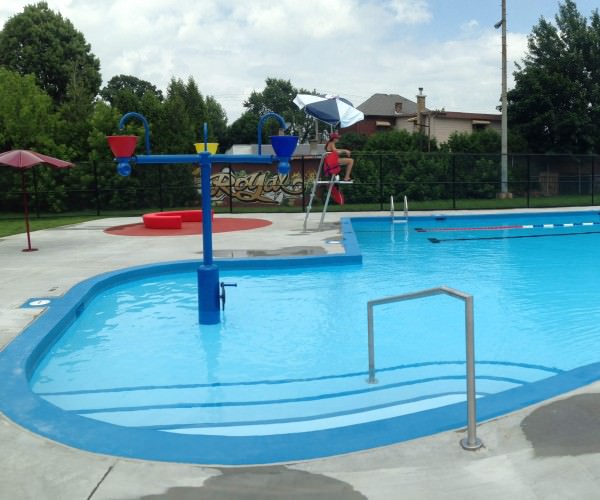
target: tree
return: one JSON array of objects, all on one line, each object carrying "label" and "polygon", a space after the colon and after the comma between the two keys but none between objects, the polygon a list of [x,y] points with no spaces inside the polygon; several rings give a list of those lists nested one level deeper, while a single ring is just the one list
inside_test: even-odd
[{"label": "tree", "polygon": [[51,98],[37,86],[32,75],[22,76],[5,68],[0,67],[0,147],[2,151],[13,149],[38,149],[48,154],[58,154],[57,147],[53,139],[57,123],[57,118],[53,111],[53,104]]},{"label": "tree", "polygon": [[260,116],[251,111],[246,111],[236,120],[229,126],[229,139],[232,144],[254,144],[257,140],[257,129],[259,118]]},{"label": "tree", "polygon": [[87,147],[88,138],[91,131],[91,119],[93,112],[93,96],[89,95],[75,75],[67,88],[67,95],[65,101],[58,107],[58,114],[60,118],[57,130],[56,137],[57,142],[66,145],[69,157],[74,160],[85,160],[89,159],[89,151]]},{"label": "tree", "polygon": [[499,162],[501,150],[501,136],[496,130],[487,129],[471,133],[455,132],[451,134],[446,145],[447,149],[454,154],[452,165],[453,171],[453,179],[456,183],[454,195],[463,198],[494,198],[499,189],[498,180],[500,176],[500,166]]},{"label": "tree", "polygon": [[205,119],[208,124],[209,130],[209,134],[213,136],[219,143],[222,150],[226,150],[230,145],[229,134],[227,126],[227,116],[222,106],[211,96],[207,96],[205,100],[206,114]]},{"label": "tree", "polygon": [[119,75],[111,78],[100,93],[101,97],[122,113],[133,112],[138,112],[143,113],[142,108],[142,99],[147,92],[154,97],[160,102],[164,101],[162,91],[158,89],[151,83],[130,75]]},{"label": "tree", "polygon": [[161,120],[157,123],[152,124],[154,131],[153,150],[157,153],[173,153],[192,152],[194,148],[193,144],[199,140],[197,128],[201,126],[192,120],[191,116],[201,114],[203,110],[188,109],[188,102],[193,101],[187,94],[186,86],[181,79],[172,79],[168,86],[166,98],[161,108]]},{"label": "tree", "polygon": [[500,135],[497,131],[490,129],[485,129],[471,133],[463,132],[453,132],[450,136],[446,145],[452,153],[457,153],[500,154],[501,150],[501,139]]},{"label": "tree", "polygon": [[600,89],[600,20],[597,9],[592,15],[591,24],[579,13],[574,0],[566,0],[559,8],[559,13],[555,16],[556,26],[542,18],[528,39],[528,52],[515,74],[515,88],[508,93],[510,127],[527,142],[530,152],[541,153],[563,153],[582,154],[600,151],[599,125]]},{"label": "tree", "polygon": [[91,48],[81,32],[77,31],[69,20],[64,19],[61,15],[50,10],[46,2],[40,2],[35,5],[29,5],[24,8],[23,12],[12,17],[6,22],[0,34],[0,65],[17,72],[22,75],[33,74],[38,85],[57,103],[61,103],[67,99],[69,84],[76,74],[86,95],[97,96],[101,84],[100,65],[99,61],[91,52]]},{"label": "tree", "polygon": [[90,132],[88,138],[88,147],[94,160],[98,160],[111,161],[113,157],[107,143],[106,137],[110,135],[116,135],[119,133],[118,126],[120,115],[118,110],[113,108],[103,101],[98,100],[94,104],[92,114],[90,118]]},{"label": "tree", "polygon": [[[285,122],[289,124],[288,133],[300,136],[300,142],[305,142],[309,135],[314,129],[314,123],[313,119],[309,117],[292,102],[298,93],[306,93],[317,94],[303,89],[296,89],[289,80],[285,80],[272,78],[267,78],[265,89],[261,92],[253,91],[248,99],[243,105],[251,115],[255,116],[257,124],[260,117],[269,112],[275,112],[284,118]],[[266,138],[277,133],[279,126],[275,120],[265,122],[263,133],[263,142],[267,142]]]}]

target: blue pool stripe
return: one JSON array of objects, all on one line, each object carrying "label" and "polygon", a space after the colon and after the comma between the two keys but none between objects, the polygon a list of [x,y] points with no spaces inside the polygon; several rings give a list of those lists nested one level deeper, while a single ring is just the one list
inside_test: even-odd
[{"label": "blue pool stripe", "polygon": [[[401,406],[411,403],[429,400],[446,396],[459,396],[466,398],[465,393],[457,391],[448,391],[414,397],[399,401],[365,407],[358,410],[332,412],[298,418],[273,418],[257,421],[248,420],[248,421],[221,422],[217,423],[209,422],[202,422],[186,424],[163,425],[151,426],[141,426],[141,428],[164,431],[165,430],[192,428],[199,428],[228,427],[258,425],[264,425],[297,422],[325,419],[365,412],[396,406]],[[487,394],[478,392],[479,397]]]},{"label": "blue pool stripe", "polygon": [[505,236],[483,237],[461,238],[448,238],[444,239],[436,238],[427,238],[432,243],[452,242],[461,241],[470,241],[493,240],[516,239],[537,238],[560,237],[580,236],[585,235],[600,234],[600,231],[591,231],[587,232],[568,233],[550,234],[543,234],[523,235]]},{"label": "blue pool stripe", "polygon": [[[395,388],[422,384],[430,382],[448,380],[465,380],[465,376],[450,376],[434,377],[382,385],[370,386],[369,388],[321,394],[314,396],[265,400],[239,401],[227,401],[191,403],[192,402],[181,403],[103,408],[94,408],[82,410],[72,410],[82,414],[104,412],[119,412],[162,409],[189,408],[211,408],[255,406],[303,402],[316,401],[331,399],[390,390]],[[524,381],[508,377],[492,376],[484,376],[482,377],[477,377],[478,381],[487,380],[501,381],[519,385]]]},{"label": "blue pool stripe", "polygon": [[[122,392],[180,389],[212,388],[263,385],[275,385],[310,382],[359,377],[368,377],[368,371],[360,371],[341,374],[336,374],[313,377],[269,380],[224,382],[189,384],[156,385],[91,389],[84,389],[69,391],[35,391],[40,396],[48,396],[96,394]],[[551,374],[557,374],[565,371],[560,369],[536,364],[511,362],[507,361],[483,360],[476,363],[478,371],[487,365],[522,368],[529,370],[537,370]],[[379,374],[414,368],[454,365],[465,368],[465,361],[436,361],[405,364],[379,368],[375,371]]]}]

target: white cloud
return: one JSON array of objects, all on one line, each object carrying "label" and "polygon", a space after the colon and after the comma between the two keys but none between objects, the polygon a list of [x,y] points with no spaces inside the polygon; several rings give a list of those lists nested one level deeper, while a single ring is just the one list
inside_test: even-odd
[{"label": "white cloud", "polygon": [[397,22],[405,24],[417,24],[426,23],[431,20],[432,14],[429,6],[427,0],[390,0],[390,7],[395,14],[395,18]]},{"label": "white cloud", "polygon": [[470,20],[462,24],[460,28],[461,30],[462,31],[467,33],[472,32],[479,29],[480,28],[480,24],[477,20],[473,19]]},{"label": "white cloud", "polygon": [[[458,23],[451,38],[433,42],[431,34],[434,29],[430,3],[423,0],[290,0],[266,1],[215,0],[166,2],[162,0],[47,0],[50,8],[59,12],[84,34],[94,53],[100,60],[104,82],[119,74],[130,74],[150,82],[165,91],[171,77],[183,79],[193,76],[203,94],[215,96],[233,121],[243,112],[242,104],[252,90],[263,90],[266,77],[289,79],[295,87],[345,96],[358,105],[376,92],[397,93],[413,99],[420,87],[425,87],[429,107],[455,111],[494,112],[500,92],[500,37],[498,31],[490,28],[482,29],[474,19],[464,31]],[[520,59],[526,46],[525,36],[509,34],[509,60]],[[9,9],[4,2],[0,6],[0,25],[10,16],[20,12],[28,0],[13,0]]]}]

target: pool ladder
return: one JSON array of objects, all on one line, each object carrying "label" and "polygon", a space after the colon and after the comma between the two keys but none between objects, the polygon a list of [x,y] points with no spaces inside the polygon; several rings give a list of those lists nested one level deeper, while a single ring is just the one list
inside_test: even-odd
[{"label": "pool ladder", "polygon": [[408,221],[408,205],[407,196],[404,196],[403,201],[403,205],[404,219],[395,220],[395,215],[394,198],[392,194],[390,197],[390,214],[392,222],[393,223],[407,223]]},{"label": "pool ladder", "polygon": [[483,443],[476,435],[476,403],[475,380],[474,339],[473,296],[469,294],[444,286],[374,300],[367,302],[368,318],[368,335],[369,375],[367,380],[368,384],[376,384],[375,369],[374,334],[374,317],[373,310],[375,306],[443,294],[462,300],[465,304],[465,326],[466,360],[467,402],[467,437],[460,440],[461,447],[466,450],[476,450],[482,447]]}]

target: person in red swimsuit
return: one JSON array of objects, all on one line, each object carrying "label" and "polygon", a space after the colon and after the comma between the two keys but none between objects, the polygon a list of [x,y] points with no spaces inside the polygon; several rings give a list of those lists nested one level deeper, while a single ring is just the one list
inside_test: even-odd
[{"label": "person in red swimsuit", "polygon": [[[346,182],[352,182],[351,176],[351,172],[354,164],[354,159],[350,157],[351,155],[351,151],[347,149],[337,149],[336,144],[340,137],[340,134],[336,132],[332,132],[329,136],[329,139],[325,146],[325,150],[338,156],[339,165],[345,167],[345,176],[343,180]],[[341,157],[342,154],[345,157]]]}]

